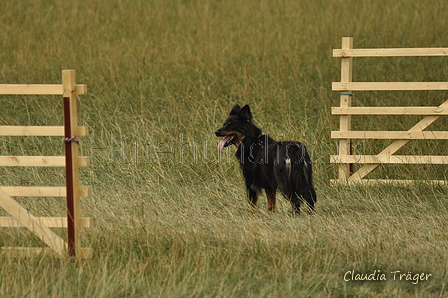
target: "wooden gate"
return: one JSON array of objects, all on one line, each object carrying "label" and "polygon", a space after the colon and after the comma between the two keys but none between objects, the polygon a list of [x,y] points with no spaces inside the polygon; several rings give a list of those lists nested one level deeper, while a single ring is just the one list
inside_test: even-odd
[{"label": "wooden gate", "polygon": [[[353,58],[364,57],[387,57],[448,56],[448,48],[397,48],[353,49],[353,37],[343,37],[342,42],[342,49],[333,49],[333,57],[341,57],[341,81],[332,83],[332,91],[340,91],[340,107],[332,107],[332,115],[340,115],[340,126],[339,131],[331,131],[331,138],[339,140],[338,154],[330,157],[330,162],[338,164],[338,179],[330,181],[334,183],[376,183],[380,182],[395,183],[411,183],[413,180],[363,179],[382,164],[448,164],[448,156],[428,156],[394,155],[403,147],[413,140],[424,139],[448,139],[448,131],[425,131],[441,117],[448,115],[448,100],[438,106],[426,107],[352,107],[352,91],[401,91],[448,90],[448,82],[352,82]],[[351,131],[351,115],[423,115],[426,116],[407,131]],[[396,139],[391,144],[375,155],[353,155],[352,139]],[[355,172],[353,166],[356,162],[365,164]],[[447,181],[442,180],[431,180],[430,182],[447,185]]]},{"label": "wooden gate", "polygon": [[[24,227],[28,229],[45,243],[49,248],[9,247],[2,247],[2,251],[13,251],[23,256],[29,256],[49,251],[53,251],[60,256],[68,255],[77,259],[87,258],[91,256],[91,248],[81,248],[79,237],[80,228],[90,227],[91,218],[80,218],[80,198],[89,196],[90,189],[79,185],[79,167],[88,165],[90,160],[86,157],[78,157],[78,136],[87,136],[87,127],[77,126],[77,115],[76,98],[77,94],[86,94],[87,90],[86,85],[75,85],[75,70],[62,70],[62,84],[54,85],[0,85],[0,94],[19,95],[62,95],[64,106],[64,126],[0,126],[0,136],[57,136],[64,137],[60,144],[65,147],[65,156],[0,156],[0,166],[37,167],[66,167],[66,187],[46,187],[0,186],[0,206],[12,217],[0,217],[0,227]],[[37,217],[33,215],[25,208],[11,197],[67,197],[67,217]],[[67,242],[56,234],[49,228],[67,228]]]}]

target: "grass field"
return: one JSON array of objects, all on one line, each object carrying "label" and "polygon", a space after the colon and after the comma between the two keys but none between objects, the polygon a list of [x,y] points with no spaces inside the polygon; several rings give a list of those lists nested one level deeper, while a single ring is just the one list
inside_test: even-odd
[{"label": "grass field", "polygon": [[[79,123],[89,127],[90,136],[82,138],[81,154],[92,157],[92,166],[81,170],[82,184],[92,186],[93,194],[82,202],[83,215],[94,218],[94,227],[82,231],[83,246],[94,248],[93,259],[79,263],[47,256],[19,259],[0,253],[0,297],[448,297],[448,188],[419,184],[403,187],[331,187],[328,180],[336,177],[336,166],[329,163],[329,156],[336,153],[336,143],[330,139],[330,130],[338,130],[338,117],[330,115],[330,108],[339,104],[339,95],[331,90],[331,82],[340,80],[340,60],[332,57],[332,48],[340,48],[342,36],[352,36],[356,47],[448,47],[448,5],[445,0],[292,1],[180,0],[176,1],[100,0],[61,1],[57,0],[1,0],[0,8],[0,84],[41,83],[52,84],[61,82],[61,69],[75,69],[78,83],[87,83],[89,95],[79,96]],[[256,124],[276,139],[301,141],[307,145],[314,163],[314,177],[318,198],[316,215],[292,217],[289,204],[279,196],[279,211],[273,214],[265,212],[265,199],[261,198],[260,211],[250,213],[246,204],[244,184],[232,151],[217,152],[217,139],[213,133],[221,124],[235,103],[251,105]],[[355,59],[354,81],[447,81],[448,65],[446,58]],[[0,96],[0,125],[62,125],[62,102],[58,96]],[[354,106],[438,105],[446,100],[447,92],[358,92],[353,99]],[[63,155],[60,138],[28,137],[0,137],[0,155]],[[0,185],[64,185],[63,169],[0,168]],[[397,179],[448,179],[446,166],[383,167],[370,176]],[[354,129],[383,130],[406,130],[422,117],[372,117],[353,119]],[[62,216],[66,210],[60,198],[17,198],[38,216]],[[0,246],[40,246],[39,242],[24,229],[1,228]],[[399,152],[410,154],[446,155],[447,141],[420,141]],[[355,144],[356,151],[371,154],[389,143],[360,141]],[[446,130],[448,122],[446,118],[434,125],[434,130]],[[361,274],[378,280],[357,281]]]}]

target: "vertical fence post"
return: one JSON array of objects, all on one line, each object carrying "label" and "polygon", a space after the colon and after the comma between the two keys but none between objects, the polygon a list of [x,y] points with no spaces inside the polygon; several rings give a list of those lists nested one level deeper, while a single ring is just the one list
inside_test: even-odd
[{"label": "vertical fence post", "polygon": [[67,243],[69,256],[78,259],[82,258],[78,234],[80,229],[80,210],[79,187],[79,174],[78,151],[78,143],[75,136],[78,132],[76,97],[76,93],[75,70],[62,70],[63,92],[64,118],[64,134],[66,166],[67,212],[67,221],[68,236]]},{"label": "vertical fence post", "polygon": [[[352,74],[353,62],[351,57],[341,57],[341,82],[344,83],[352,82]],[[339,156],[352,155],[352,141],[349,139],[340,139],[339,146]],[[339,180],[345,180],[349,178],[354,171],[353,168],[353,164],[339,164]],[[351,107],[352,94],[350,90],[346,90],[341,92],[340,99],[340,107]],[[340,115],[340,131],[351,131],[351,115]],[[353,49],[353,37],[342,37],[342,49]]]}]

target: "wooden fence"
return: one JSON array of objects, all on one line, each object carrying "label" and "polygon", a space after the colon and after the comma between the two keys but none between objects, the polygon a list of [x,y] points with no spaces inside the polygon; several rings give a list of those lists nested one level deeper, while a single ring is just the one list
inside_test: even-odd
[{"label": "wooden fence", "polygon": [[[78,259],[90,258],[92,252],[90,248],[81,248],[79,233],[81,228],[91,227],[91,218],[81,218],[80,211],[80,197],[88,197],[91,189],[84,187],[80,187],[79,178],[79,167],[89,165],[88,157],[78,157],[78,142],[77,137],[88,135],[87,127],[77,126],[77,113],[76,98],[77,94],[87,94],[87,85],[76,85],[75,80],[75,70],[62,70],[62,84],[52,85],[0,85],[0,95],[62,95],[64,107],[64,126],[0,126],[0,136],[59,136],[64,137],[60,144],[65,147],[65,156],[0,156],[0,166],[37,167],[66,167],[66,187],[50,187],[0,186],[0,206],[12,217],[0,217],[0,227],[19,228],[27,228],[48,246],[43,248],[15,247],[2,247],[2,251],[8,251],[16,253],[22,256],[29,256],[53,251],[60,256],[69,256]],[[67,217],[37,217],[33,215],[24,207],[11,197],[66,197],[67,205]],[[49,228],[67,228],[67,242],[56,234]]]},{"label": "wooden fence", "polygon": [[[352,82],[353,58],[364,57],[389,57],[448,56],[448,48],[399,48],[353,49],[353,37],[343,37],[342,42],[342,49],[333,49],[333,57],[341,58],[341,81],[332,83],[332,91],[340,91],[340,107],[332,107],[332,115],[340,115],[340,126],[339,131],[331,131],[331,138],[339,140],[338,154],[330,157],[330,162],[338,164],[338,179],[331,180],[332,183],[348,184],[353,183],[376,183],[380,182],[395,183],[411,183],[415,180],[363,179],[382,164],[448,164],[448,156],[428,156],[394,155],[403,147],[413,140],[424,139],[448,139],[448,131],[425,131],[441,117],[448,115],[448,100],[438,106],[426,107],[352,107],[352,91],[387,91],[391,90],[402,91],[439,90],[448,90],[448,82]],[[422,115],[426,116],[407,131],[351,131],[351,115]],[[391,144],[375,155],[353,155],[352,139],[396,139]],[[430,182],[447,185],[447,181],[442,180],[431,180]],[[354,172],[354,163],[363,163],[364,165]]]}]

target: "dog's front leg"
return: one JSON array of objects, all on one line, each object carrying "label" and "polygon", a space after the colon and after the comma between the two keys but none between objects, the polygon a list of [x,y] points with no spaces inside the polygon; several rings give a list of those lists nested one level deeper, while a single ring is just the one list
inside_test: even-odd
[{"label": "dog's front leg", "polygon": [[248,197],[250,206],[256,208],[257,206],[258,197],[260,192],[259,190],[251,188],[249,188],[248,191]]}]

